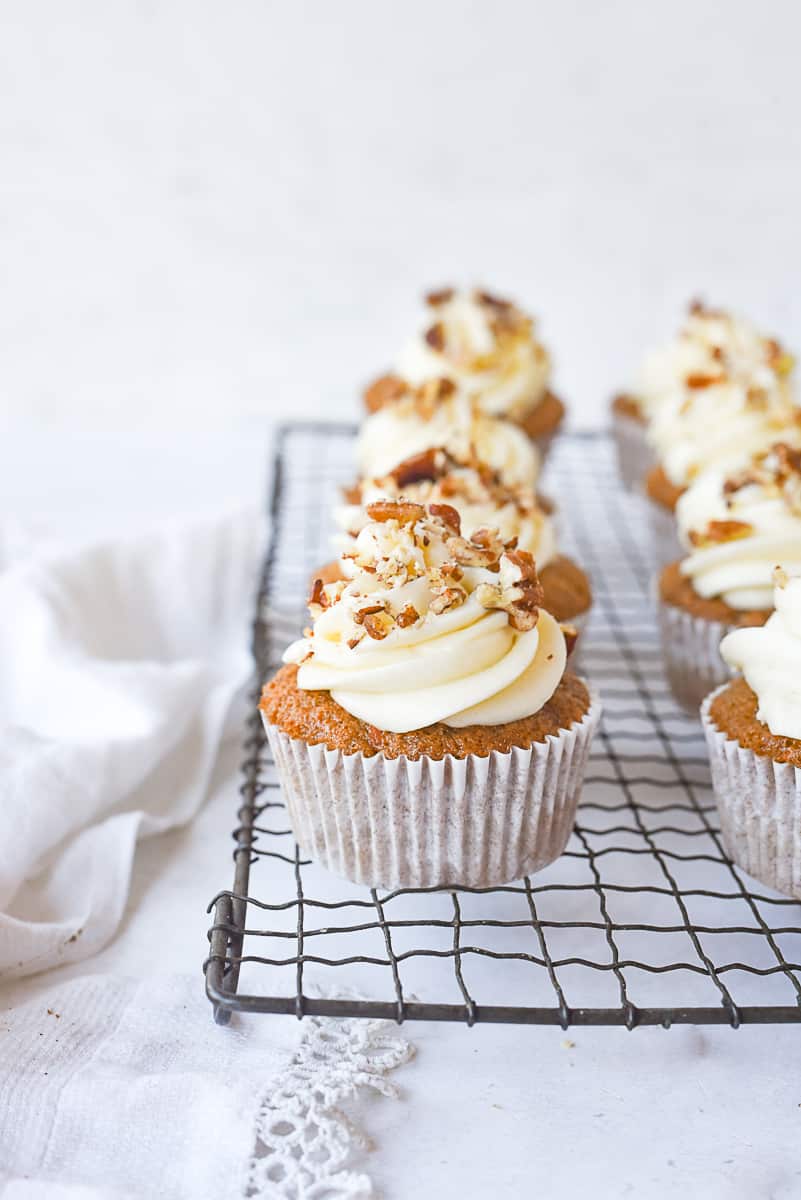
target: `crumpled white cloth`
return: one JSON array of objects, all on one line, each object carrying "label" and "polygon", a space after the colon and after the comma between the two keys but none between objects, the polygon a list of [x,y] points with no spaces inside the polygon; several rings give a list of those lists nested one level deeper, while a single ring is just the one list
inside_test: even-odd
[{"label": "crumpled white cloth", "polygon": [[390,1096],[396,1091],[385,1075],[409,1057],[409,1047],[383,1022],[249,1018],[239,1030],[214,1028],[199,971],[197,977],[168,976],[145,981],[89,976],[44,988],[36,999],[0,1016],[0,1200],[253,1200],[366,1200],[374,1194],[368,1177],[346,1166],[353,1147],[366,1142],[336,1107],[365,1087]]},{"label": "crumpled white cloth", "polygon": [[110,939],[124,914],[136,841],[190,821],[203,803],[218,749],[232,714],[232,703],[249,670],[248,633],[263,526],[257,513],[251,511],[165,527],[152,534],[57,553],[51,547],[32,555],[17,531],[0,577],[0,980],[26,975],[92,955]]}]

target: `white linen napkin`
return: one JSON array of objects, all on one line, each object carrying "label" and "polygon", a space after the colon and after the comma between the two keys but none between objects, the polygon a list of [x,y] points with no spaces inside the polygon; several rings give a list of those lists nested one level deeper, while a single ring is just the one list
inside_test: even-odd
[{"label": "white linen napkin", "polygon": [[251,1017],[240,1028],[215,1028],[198,977],[167,976],[143,982],[90,975],[42,989],[37,998],[0,1017],[0,1200],[275,1200],[324,1197],[330,1200],[366,1200],[374,1194],[368,1177],[346,1167],[353,1147],[367,1142],[337,1108],[365,1087],[389,1096],[397,1092],[385,1075],[411,1055],[409,1049],[386,1022]]},{"label": "white linen napkin", "polygon": [[13,556],[0,575],[0,981],[87,957],[107,943],[119,924],[128,894],[132,860],[137,840],[188,822],[201,806],[234,699],[249,670],[248,632],[263,525],[256,512],[243,512],[194,523],[169,525],[152,534],[57,553],[48,548],[36,558]]}]

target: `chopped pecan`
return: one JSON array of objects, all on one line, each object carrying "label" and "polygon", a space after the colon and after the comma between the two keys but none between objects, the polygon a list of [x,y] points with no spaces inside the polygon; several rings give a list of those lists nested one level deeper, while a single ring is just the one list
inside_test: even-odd
[{"label": "chopped pecan", "polygon": [[364,625],[366,618],[375,614],[386,611],[386,602],[379,602],[371,605],[367,605],[360,609],[354,611],[353,616],[354,623],[358,625]]},{"label": "chopped pecan", "polygon": [[365,391],[364,398],[368,411],[375,412],[386,406],[399,400],[409,391],[408,386],[404,380],[392,374],[387,374],[375,380]]},{"label": "chopped pecan", "polygon": [[437,289],[430,291],[425,295],[425,302],[432,307],[437,307],[450,301],[454,295],[454,290],[451,286],[446,288]]},{"label": "chopped pecan", "polygon": [[458,588],[444,588],[433,595],[429,607],[432,612],[438,615],[451,610],[461,605],[465,600],[466,596],[465,592]]},{"label": "chopped pecan", "polygon": [[401,628],[406,628],[412,625],[418,620],[420,615],[412,604],[407,604],[403,610],[395,616],[396,624]]},{"label": "chopped pecan", "polygon": [[440,565],[439,570],[442,577],[454,582],[460,582],[464,577],[464,573],[462,569],[458,564],[451,562],[445,562]]},{"label": "chopped pecan", "polygon": [[364,617],[363,624],[364,629],[368,636],[375,640],[382,640],[387,637],[394,627],[394,622],[392,617],[388,612],[382,611],[375,613],[371,613]]},{"label": "chopped pecan", "polygon": [[501,569],[498,583],[485,583],[478,586],[474,592],[478,601],[484,608],[505,610],[510,624],[516,631],[526,631],[534,628],[538,622],[539,610],[545,596],[537,575],[534,559],[528,552],[515,550],[507,553],[501,561]]},{"label": "chopped pecan", "polygon": [[390,473],[390,476],[400,488],[422,481],[433,481],[437,479],[444,468],[447,459],[444,451],[439,448],[431,448],[400,462]]},{"label": "chopped pecan", "polygon": [[355,649],[355,647],[361,643],[365,636],[364,631],[351,638],[347,640],[347,644],[350,649]]},{"label": "chopped pecan", "polygon": [[320,577],[314,579],[312,586],[312,590],[307,602],[307,605],[310,609],[314,607],[322,611],[326,609],[329,605],[328,599],[325,593],[323,581]]},{"label": "chopped pecan", "polygon": [[497,569],[503,545],[498,534],[495,541],[484,545],[477,538],[477,534],[484,531],[478,531],[468,540],[460,536],[452,536],[447,539],[446,545],[451,557],[461,566]]},{"label": "chopped pecan", "polygon": [[436,351],[441,352],[444,350],[446,341],[445,336],[445,328],[442,322],[437,322],[425,331],[424,338],[426,343]]},{"label": "chopped pecan", "polygon": [[484,290],[477,289],[474,294],[475,299],[480,303],[489,307],[502,311],[512,309],[514,306],[511,301],[498,297]]},{"label": "chopped pecan", "polygon": [[411,501],[401,500],[378,500],[367,505],[366,510],[368,516],[372,521],[383,522],[394,520],[401,524],[412,524],[425,517],[425,509],[423,505]]},{"label": "chopped pecan", "polygon": [[685,382],[688,388],[695,390],[703,389],[724,382],[725,378],[722,374],[713,375],[701,372],[695,372],[686,376]]},{"label": "chopped pecan", "polygon": [[801,474],[801,448],[795,448],[786,443],[781,442],[774,445],[769,452],[777,458],[778,473],[786,479],[791,474]]},{"label": "chopped pecan", "polygon": [[359,505],[361,502],[361,486],[358,482],[348,486],[343,486],[341,490],[343,498],[348,505]]},{"label": "chopped pecan", "polygon": [[692,545],[701,548],[705,548],[750,536],[754,530],[750,523],[732,519],[733,520],[713,520],[708,523],[705,531],[690,531],[689,538]]},{"label": "chopped pecan", "polygon": [[438,503],[431,503],[428,508],[430,515],[438,519],[449,529],[458,535],[461,531],[461,520],[459,512],[452,506],[448,504]]}]

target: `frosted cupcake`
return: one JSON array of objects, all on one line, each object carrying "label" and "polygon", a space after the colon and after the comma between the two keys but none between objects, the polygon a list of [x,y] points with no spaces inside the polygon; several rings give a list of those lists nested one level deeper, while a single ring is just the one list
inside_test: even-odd
[{"label": "frosted cupcake", "polygon": [[[589,612],[592,596],[588,577],[576,563],[559,552],[556,527],[550,504],[539,497],[528,487],[505,485],[496,472],[475,458],[460,461],[441,449],[433,449],[399,464],[390,474],[380,478],[360,481],[346,491],[347,503],[334,512],[341,533],[336,540],[340,548],[350,549],[362,528],[369,521],[368,506],[379,499],[407,499],[423,504],[450,504],[459,512],[463,534],[469,538],[482,529],[497,528],[504,543],[516,542],[517,548],[534,556],[544,595],[544,606],[556,619],[581,629]],[[328,568],[324,578],[334,578]]]},{"label": "frosted cupcake", "polygon": [[729,855],[749,875],[785,894],[801,899],[801,628],[801,579],[776,569],[775,612],[763,627],[738,630],[725,637],[720,650],[730,666],[744,675],[721,687],[705,700],[702,713],[722,834]]},{"label": "frosted cupcake", "polygon": [[659,614],[664,660],[670,685],[678,701],[694,713],[707,693],[728,678],[729,671],[719,652],[720,641],[732,628],[763,625],[773,609],[773,568],[778,561],[801,572],[801,450],[780,442],[769,449],[751,457],[744,468],[727,477],[721,472],[706,473],[687,490],[676,505],[680,538],[690,553],[662,570],[659,580]]},{"label": "frosted cupcake", "polygon": [[389,475],[399,464],[431,449],[443,449],[462,462],[474,457],[491,467],[505,485],[534,487],[539,473],[541,457],[534,444],[518,426],[507,421],[484,413],[474,401],[449,380],[444,378],[430,380],[419,387],[403,384],[399,386],[394,401],[365,419],[355,448],[360,474],[366,478],[378,478]]},{"label": "frosted cupcake", "polygon": [[399,379],[417,386],[433,378],[448,378],[475,401],[481,412],[517,423],[544,453],[563,421],[564,405],[550,389],[551,361],[547,350],[537,338],[534,321],[513,303],[480,290],[458,291],[449,287],[426,295],[429,312],[425,328],[407,344],[397,361],[394,373],[373,383],[364,396],[370,412],[382,407]]},{"label": "frosted cupcake", "polygon": [[315,586],[310,605],[313,623],[305,638],[288,649],[284,665],[264,691],[260,709],[283,783],[292,828],[301,847],[334,871],[360,883],[390,887],[454,884],[489,887],[536,871],[561,854],[571,830],[590,742],[599,717],[599,705],[582,681],[565,670],[568,647],[559,623],[541,608],[542,594],[532,556],[506,546],[494,531],[467,540],[461,533],[458,513],[450,506],[381,501],[369,506],[370,523],[362,529],[350,554],[356,570],[351,580]]},{"label": "frosted cupcake", "polygon": [[694,304],[683,332],[681,369],[663,390],[646,435],[658,462],[645,477],[658,553],[663,562],[679,552],[672,521],[678,499],[694,479],[707,470],[729,470],[748,454],[762,450],[801,425],[801,411],[795,404],[790,382],[793,360],[774,339],[765,337],[749,323],[725,313]]}]

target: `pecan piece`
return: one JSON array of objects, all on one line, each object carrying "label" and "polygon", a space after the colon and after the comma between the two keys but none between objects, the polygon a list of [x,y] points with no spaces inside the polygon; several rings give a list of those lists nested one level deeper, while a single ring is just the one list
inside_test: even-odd
[{"label": "pecan piece", "polygon": [[431,307],[437,307],[450,301],[454,295],[454,290],[451,286],[446,288],[437,289],[430,291],[425,295],[425,302]]},{"label": "pecan piece", "polygon": [[320,577],[314,579],[312,586],[312,590],[307,602],[309,608],[315,607],[321,611],[328,607],[328,599],[325,593],[323,581]]},{"label": "pecan piece", "polygon": [[431,348],[438,352],[442,352],[445,347],[445,328],[442,322],[437,322],[424,333],[424,339]]},{"label": "pecan piece", "polygon": [[369,412],[373,413],[388,405],[401,399],[408,391],[408,386],[404,380],[392,374],[387,374],[375,380],[366,390],[364,394],[365,403]]},{"label": "pecan piece", "polygon": [[459,512],[452,505],[441,503],[432,503],[427,507],[430,515],[440,520],[448,529],[452,530],[455,534],[459,535],[461,531],[461,520]]},{"label": "pecan piece", "polygon": [[444,450],[437,448],[431,448],[400,462],[389,474],[400,488],[419,482],[436,480],[443,469],[446,461]]},{"label": "pecan piece", "polygon": [[366,506],[366,512],[371,521],[383,522],[394,520],[401,524],[412,524],[424,518],[426,514],[424,506],[415,502],[403,500],[378,500]]},{"label": "pecan piece", "polygon": [[414,624],[419,618],[419,614],[413,605],[407,604],[403,610],[397,614],[395,621],[399,628],[406,628]]},{"label": "pecan piece", "polygon": [[433,596],[429,605],[430,611],[438,615],[451,610],[461,605],[465,601],[466,595],[460,588],[444,588]]},{"label": "pecan piece", "polygon": [[686,376],[685,381],[688,388],[695,390],[703,389],[724,382],[725,377],[721,374],[713,375],[701,372],[695,372]]},{"label": "pecan piece", "polygon": [[733,519],[729,520],[713,520],[708,523],[705,531],[690,531],[689,538],[692,545],[701,548],[707,548],[711,546],[747,537],[754,532],[753,526],[747,522]]},{"label": "pecan piece", "polygon": [[477,289],[474,294],[475,299],[480,303],[487,306],[501,311],[508,310],[514,307],[511,301],[498,297],[484,290]]},{"label": "pecan piece", "polygon": [[377,613],[371,613],[366,616],[363,621],[363,627],[368,636],[375,640],[382,640],[387,637],[394,627],[394,622],[392,617],[388,612],[382,611]]}]

